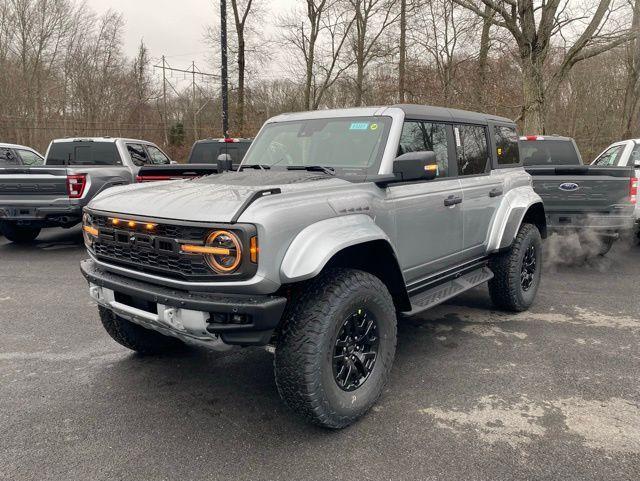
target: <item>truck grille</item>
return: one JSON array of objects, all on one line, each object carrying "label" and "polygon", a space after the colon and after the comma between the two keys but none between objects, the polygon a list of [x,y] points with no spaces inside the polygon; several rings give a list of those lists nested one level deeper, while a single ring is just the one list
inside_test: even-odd
[{"label": "truck grille", "polygon": [[166,277],[192,281],[212,279],[216,277],[207,264],[203,256],[181,253],[177,240],[201,242],[211,229],[197,226],[182,226],[156,223],[152,234],[122,227],[114,228],[108,217],[92,214],[93,221],[100,233],[93,245],[93,253],[98,259],[114,265],[131,268],[137,271],[161,275]]}]

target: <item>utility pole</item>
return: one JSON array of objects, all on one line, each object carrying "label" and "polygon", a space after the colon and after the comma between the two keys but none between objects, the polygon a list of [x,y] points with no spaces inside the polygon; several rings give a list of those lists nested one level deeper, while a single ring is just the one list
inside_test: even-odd
[{"label": "utility pole", "polygon": [[195,76],[196,72],[195,67],[195,63],[196,62],[192,61],[192,99],[193,119],[194,141],[198,139],[197,120],[196,97],[196,87]]},{"label": "utility pole", "polygon": [[[163,103],[162,112],[164,131],[165,145],[169,144],[168,143],[167,114],[167,86],[179,97],[187,97],[188,89],[180,93],[167,77],[167,72],[174,72],[184,74],[190,74],[192,77],[192,83],[191,100],[193,112],[193,120],[194,140],[198,139],[197,116],[212,99],[208,97],[207,92],[203,91],[196,81],[196,76],[202,78],[209,77],[217,80],[219,76],[212,73],[201,72],[193,62],[190,70],[171,67],[163,55],[161,65],[153,65],[153,67],[162,70],[163,82],[163,96],[162,101]],[[208,100],[198,109],[196,105],[196,97],[197,89]]]},{"label": "utility pole", "polygon": [[166,79],[166,66],[165,57],[163,54],[162,59],[162,64],[163,86],[163,121],[164,143],[165,148],[168,144],[167,119],[167,102]]},{"label": "utility pole", "polygon": [[227,59],[227,43],[226,0],[220,0],[221,26],[221,79],[222,83],[221,87],[222,107],[222,125],[224,138],[228,138],[228,82]]}]

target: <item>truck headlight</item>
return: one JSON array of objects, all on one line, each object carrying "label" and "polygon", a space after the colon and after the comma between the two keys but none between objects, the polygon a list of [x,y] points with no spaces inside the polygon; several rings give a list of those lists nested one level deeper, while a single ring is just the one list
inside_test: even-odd
[{"label": "truck headlight", "polygon": [[90,214],[84,213],[82,218],[84,243],[87,248],[92,248],[95,240],[98,237],[99,233],[98,229],[93,225],[93,220]]},{"label": "truck headlight", "polygon": [[240,265],[242,258],[242,244],[238,236],[232,232],[225,230],[217,230],[210,233],[207,238],[204,246],[184,244],[180,247],[183,252],[192,253],[203,254],[208,265],[218,274],[229,274],[234,272]]}]

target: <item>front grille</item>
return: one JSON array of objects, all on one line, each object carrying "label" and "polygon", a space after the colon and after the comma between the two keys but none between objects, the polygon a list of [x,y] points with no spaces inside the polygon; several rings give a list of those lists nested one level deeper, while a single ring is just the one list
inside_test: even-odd
[{"label": "front grille", "polygon": [[137,271],[161,275],[182,280],[205,280],[217,277],[214,272],[210,269],[202,255],[186,254],[181,252],[178,240],[185,242],[202,242],[211,228],[194,226],[184,226],[156,223],[152,234],[133,228],[126,227],[126,219],[121,227],[114,227],[108,217],[92,214],[93,223],[98,229],[100,233],[93,245],[93,253],[99,259],[111,264],[132,268]]}]

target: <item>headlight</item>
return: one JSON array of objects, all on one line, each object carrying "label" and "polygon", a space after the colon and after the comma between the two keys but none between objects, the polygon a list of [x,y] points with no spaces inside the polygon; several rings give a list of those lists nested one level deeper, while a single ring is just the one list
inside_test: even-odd
[{"label": "headlight", "polygon": [[223,230],[218,230],[211,233],[207,238],[204,246],[191,245],[187,244],[181,246],[182,252],[203,254],[209,266],[218,274],[229,274],[234,272],[240,265],[242,258],[242,244],[237,235],[229,231]]},{"label": "headlight", "polygon": [[83,228],[83,235],[85,246],[88,248],[92,248],[95,240],[98,237],[99,233],[98,229],[93,226],[93,220],[90,214],[84,213],[82,218]]}]

